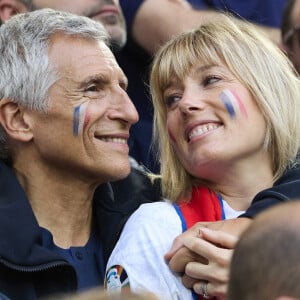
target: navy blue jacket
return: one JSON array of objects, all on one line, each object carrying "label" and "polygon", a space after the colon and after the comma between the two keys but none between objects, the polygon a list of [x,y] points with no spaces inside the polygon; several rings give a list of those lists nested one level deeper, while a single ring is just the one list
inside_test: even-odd
[{"label": "navy blue jacket", "polygon": [[289,170],[279,179],[275,182],[273,187],[268,189],[264,190],[256,195],[247,211],[240,217],[254,218],[258,214],[268,208],[272,206],[286,201],[293,200],[300,200],[300,168],[294,168]]},{"label": "navy blue jacket", "polygon": [[42,238],[40,229],[27,198],[13,173],[5,164],[1,163],[0,166],[0,264],[0,292],[11,299],[35,299],[58,291],[65,292],[76,290],[77,283],[75,270],[64,260],[41,246]]},{"label": "navy blue jacket", "polygon": [[[11,299],[34,299],[57,293],[75,292],[77,288],[77,278],[74,268],[62,258],[42,246],[42,233],[26,196],[16,177],[10,168],[0,161],[0,299],[5,299],[3,295]],[[142,203],[159,199],[159,189],[156,195],[150,180],[136,169],[132,169],[130,176],[124,180],[113,183],[113,187],[116,191],[116,198],[114,199],[111,184],[103,184],[95,191],[94,204],[95,223],[103,244],[104,258],[106,262],[124,224],[131,213]]]}]

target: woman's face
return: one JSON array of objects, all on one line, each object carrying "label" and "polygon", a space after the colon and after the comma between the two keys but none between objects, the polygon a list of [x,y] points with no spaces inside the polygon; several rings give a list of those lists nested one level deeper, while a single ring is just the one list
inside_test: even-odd
[{"label": "woman's face", "polygon": [[180,161],[189,173],[201,179],[213,180],[237,166],[244,167],[258,163],[268,155],[263,149],[266,132],[266,122],[251,94],[224,65],[203,65],[199,64],[192,68],[188,75],[182,80],[173,80],[164,91],[164,99],[167,110],[167,129],[171,143]]}]

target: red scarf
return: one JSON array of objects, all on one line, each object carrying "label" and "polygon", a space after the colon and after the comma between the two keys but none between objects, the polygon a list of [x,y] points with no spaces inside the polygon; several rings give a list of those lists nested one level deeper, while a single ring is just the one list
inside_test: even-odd
[{"label": "red scarf", "polygon": [[[198,187],[194,187],[192,191],[191,201],[181,200],[179,201],[177,207],[177,211],[181,218],[183,225],[183,231],[193,226],[196,222],[213,221],[218,221],[223,219],[223,209],[221,200],[216,193],[203,186]],[[202,296],[198,295],[198,300],[205,300]]]},{"label": "red scarf", "polygon": [[198,187],[194,187],[192,191],[191,201],[181,200],[179,201],[178,206],[183,216],[186,223],[187,229],[191,227],[196,223],[202,221],[217,221],[222,220],[223,216],[223,211],[221,202],[217,194],[206,187],[202,186]]}]

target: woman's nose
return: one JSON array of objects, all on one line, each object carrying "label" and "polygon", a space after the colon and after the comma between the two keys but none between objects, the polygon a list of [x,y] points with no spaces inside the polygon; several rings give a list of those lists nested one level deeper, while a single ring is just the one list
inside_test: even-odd
[{"label": "woman's nose", "polygon": [[194,111],[201,110],[204,108],[204,103],[201,98],[200,96],[192,95],[183,95],[182,99],[179,102],[179,107],[182,113],[190,113]]}]

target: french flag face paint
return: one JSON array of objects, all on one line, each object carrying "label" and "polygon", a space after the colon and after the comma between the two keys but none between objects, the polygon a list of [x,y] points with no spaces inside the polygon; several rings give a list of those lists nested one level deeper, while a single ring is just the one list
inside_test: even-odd
[{"label": "french flag face paint", "polygon": [[87,123],[87,119],[88,119],[86,115],[87,105],[87,103],[85,103],[75,107],[73,117],[73,132],[74,136],[77,136],[82,133],[83,129]]},{"label": "french flag face paint", "polygon": [[247,112],[243,103],[239,97],[236,93],[228,89],[225,89],[219,96],[221,100],[224,104],[229,114],[232,119],[236,117],[236,114],[240,112],[241,113],[247,118],[248,117]]}]

